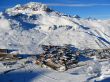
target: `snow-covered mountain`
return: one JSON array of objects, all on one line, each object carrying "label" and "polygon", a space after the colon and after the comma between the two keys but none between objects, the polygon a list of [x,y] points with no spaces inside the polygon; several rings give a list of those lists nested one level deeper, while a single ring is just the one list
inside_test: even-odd
[{"label": "snow-covered mountain", "polygon": [[48,6],[40,3],[31,2],[23,5],[16,5],[15,7],[7,9],[3,12],[0,13],[0,48],[17,49],[18,49],[20,53],[33,53],[40,52],[41,50],[39,47],[39,45],[43,44],[62,45],[67,44],[71,44],[80,49],[89,48],[97,49],[102,48],[110,48],[110,20],[99,20],[90,18],[86,19],[83,19],[79,16],[78,15],[70,16],[57,12],[47,7]]}]

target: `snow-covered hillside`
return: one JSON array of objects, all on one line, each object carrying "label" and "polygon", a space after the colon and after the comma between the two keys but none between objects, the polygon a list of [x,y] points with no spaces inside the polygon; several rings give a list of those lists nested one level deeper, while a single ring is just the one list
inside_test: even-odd
[{"label": "snow-covered hillside", "polygon": [[83,19],[76,15],[77,16],[70,16],[60,13],[49,8],[45,5],[40,3],[31,2],[23,5],[16,5],[15,7],[7,9],[3,12],[0,13],[0,48],[17,49],[18,49],[20,53],[36,53],[41,51],[41,48],[40,50],[39,45],[43,44],[62,45],[67,44],[71,44],[80,49],[89,48],[97,49],[102,48],[110,48],[110,20],[105,20],[87,19]]}]

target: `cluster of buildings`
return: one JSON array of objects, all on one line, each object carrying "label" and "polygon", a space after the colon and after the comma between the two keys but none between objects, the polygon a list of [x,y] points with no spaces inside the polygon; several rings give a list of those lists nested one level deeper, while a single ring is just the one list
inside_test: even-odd
[{"label": "cluster of buildings", "polygon": [[[70,68],[72,68],[72,66],[75,66],[78,62],[79,53],[76,51],[75,52],[71,46],[58,46],[46,45],[42,45],[42,49],[44,50],[44,53],[40,54],[38,58],[37,59],[36,64],[38,64],[42,66],[43,65],[49,66],[51,68],[56,70],[60,70],[60,67],[63,71],[64,69],[64,71]],[[62,68],[63,66],[63,69]]]},{"label": "cluster of buildings", "polygon": [[23,59],[27,57],[33,57],[35,58],[36,56],[36,62],[35,62],[36,64],[41,66],[42,68],[42,66],[49,67],[55,70],[62,71],[64,71],[77,66],[79,61],[80,61],[80,55],[84,55],[82,56],[92,58],[94,56],[98,57],[96,58],[100,60],[102,59],[106,59],[110,58],[110,49],[89,49],[79,50],[69,45],[61,46],[47,45],[43,45],[41,46],[44,52],[38,55],[23,55],[12,53],[10,53],[14,51],[13,50],[5,49],[0,49],[0,61],[11,60]]}]

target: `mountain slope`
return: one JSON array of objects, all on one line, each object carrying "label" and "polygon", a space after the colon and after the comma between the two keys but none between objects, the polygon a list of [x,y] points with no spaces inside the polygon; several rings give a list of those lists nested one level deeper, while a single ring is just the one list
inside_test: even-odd
[{"label": "mountain slope", "polygon": [[58,45],[71,44],[75,46],[77,48],[83,49],[86,48],[94,48],[98,49],[101,48],[110,48],[110,20],[103,20],[87,19],[83,19],[78,16],[71,16],[65,15],[61,13],[55,11],[49,8],[45,5],[40,3],[31,2],[23,5],[16,5],[15,7],[7,9],[4,12],[0,13],[0,39],[1,43],[0,44],[0,48],[18,49],[20,53],[38,53],[42,51],[39,47],[39,45],[46,44]]}]

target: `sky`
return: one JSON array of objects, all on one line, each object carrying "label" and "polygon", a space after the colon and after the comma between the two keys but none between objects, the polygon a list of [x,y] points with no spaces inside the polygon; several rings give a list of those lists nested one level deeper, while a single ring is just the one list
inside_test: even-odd
[{"label": "sky", "polygon": [[51,8],[52,8],[52,9],[65,14],[70,15],[78,15],[83,18],[91,17],[99,19],[110,19],[110,0],[0,0],[0,11],[3,11],[8,8],[15,6],[17,4],[24,4],[30,2],[38,2],[46,4]]}]

